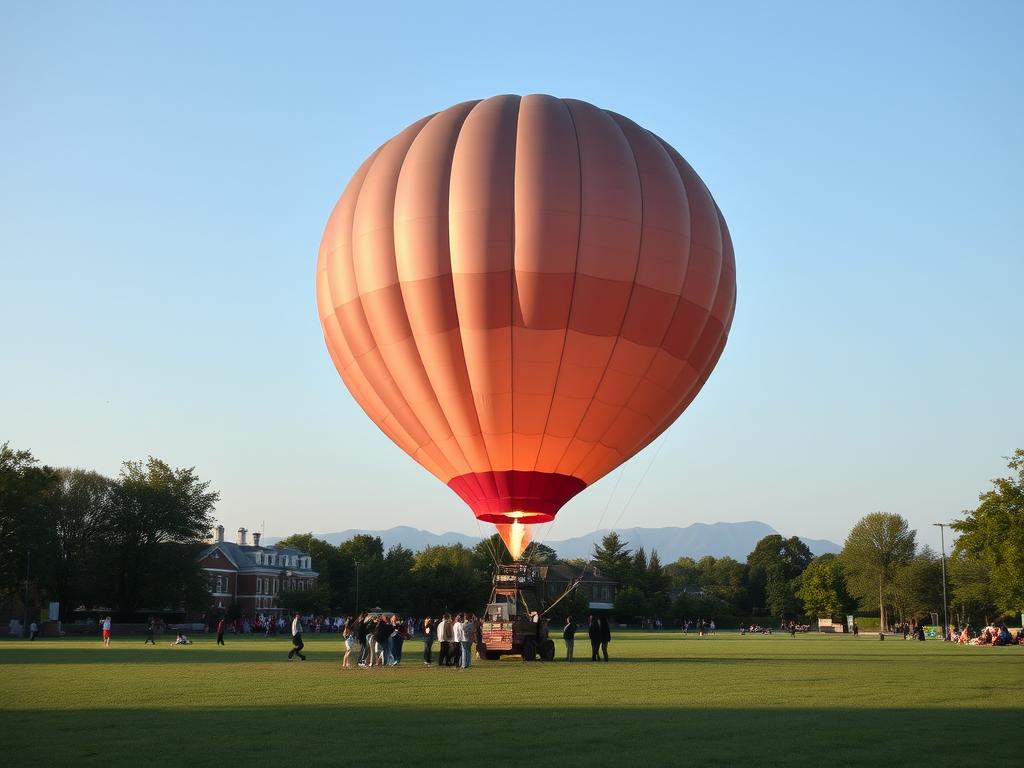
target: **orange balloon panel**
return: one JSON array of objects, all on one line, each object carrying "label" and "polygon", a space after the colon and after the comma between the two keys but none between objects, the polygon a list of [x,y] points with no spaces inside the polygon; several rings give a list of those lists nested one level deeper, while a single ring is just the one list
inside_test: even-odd
[{"label": "orange balloon panel", "polygon": [[460,104],[414,123],[375,151],[353,176],[326,225],[317,268],[318,307],[330,356],[354,397],[385,434],[464,499],[480,519],[505,525],[550,521],[567,500],[642,449],[670,425],[698,393],[722,353],[735,309],[735,261],[725,221],[704,184],[683,158],[663,140],[624,117],[576,100],[535,95],[498,97]]}]

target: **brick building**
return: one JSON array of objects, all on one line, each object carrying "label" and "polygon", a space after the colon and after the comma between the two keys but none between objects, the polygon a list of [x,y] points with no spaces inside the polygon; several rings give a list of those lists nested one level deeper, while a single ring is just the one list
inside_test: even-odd
[{"label": "brick building", "polygon": [[283,610],[277,603],[277,597],[281,591],[306,591],[316,588],[318,573],[314,570],[310,554],[296,549],[278,546],[261,546],[259,533],[253,533],[253,544],[249,545],[247,539],[248,530],[240,527],[235,544],[224,540],[224,526],[217,526],[213,534],[213,543],[199,554],[200,565],[207,577],[214,611],[227,610],[236,605],[240,614],[252,616],[261,613],[275,616]]}]

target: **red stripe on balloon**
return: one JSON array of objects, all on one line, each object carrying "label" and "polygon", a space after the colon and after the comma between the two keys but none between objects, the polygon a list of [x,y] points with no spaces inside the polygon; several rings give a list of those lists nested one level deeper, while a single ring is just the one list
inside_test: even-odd
[{"label": "red stripe on balloon", "polygon": [[[447,483],[470,507],[478,520],[498,524],[507,524],[517,522],[528,524],[550,522],[564,504],[586,487],[586,483],[578,478],[561,474],[532,471],[508,470],[465,474],[453,478]],[[521,517],[513,513],[530,513]]]}]

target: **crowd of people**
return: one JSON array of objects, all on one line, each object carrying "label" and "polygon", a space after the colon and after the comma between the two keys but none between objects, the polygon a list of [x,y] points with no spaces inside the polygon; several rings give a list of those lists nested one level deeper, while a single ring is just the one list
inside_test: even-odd
[{"label": "crowd of people", "polygon": [[983,628],[976,636],[972,636],[970,627],[965,625],[959,633],[955,633],[955,628],[951,628],[951,638],[955,637],[956,642],[961,645],[984,646],[999,646],[1024,645],[1024,627],[1014,635],[1004,622],[998,625],[990,625]]},{"label": "crowd of people", "polygon": [[684,635],[688,635],[692,627],[702,637],[716,634],[717,628],[714,619],[696,618],[698,619],[686,619],[682,622],[681,630]]},{"label": "crowd of people", "polygon": [[[223,645],[226,630],[242,635],[260,631],[268,637],[291,630],[292,648],[287,657],[304,660],[302,631],[337,633],[344,638],[343,668],[369,668],[401,665],[405,641],[417,635],[423,636],[423,665],[465,669],[471,667],[473,657],[482,658],[482,620],[472,613],[446,614],[436,620],[430,617],[417,619],[379,611],[361,613],[358,617],[302,616],[296,612],[290,617],[259,614],[250,620],[247,615],[230,621],[225,617],[220,617],[206,629],[216,631],[218,645]],[[962,645],[981,646],[1024,646],[1024,628],[1014,634],[1004,623],[987,625],[976,633],[967,624],[959,628],[952,624],[942,639]],[[611,639],[610,624],[606,616],[590,616],[586,622],[592,661],[608,660],[608,644]],[[575,635],[582,628],[569,616],[562,630],[566,661],[574,661]],[[684,635],[695,629],[702,637],[717,633],[714,619],[686,619],[680,627]],[[924,640],[926,634],[923,624],[908,624],[894,628],[906,639]],[[154,635],[167,630],[162,619],[150,617],[145,628],[145,643],[155,645]],[[104,647],[111,645],[112,617],[106,616],[99,620]],[[772,627],[754,624],[740,627],[739,634],[772,634]],[[192,640],[179,630],[172,645],[190,645]],[[809,626],[790,623],[784,627],[792,634],[809,630]],[[546,622],[538,618],[534,620],[545,629],[537,637],[547,637]],[[857,634],[858,626],[853,624],[853,634]]]}]

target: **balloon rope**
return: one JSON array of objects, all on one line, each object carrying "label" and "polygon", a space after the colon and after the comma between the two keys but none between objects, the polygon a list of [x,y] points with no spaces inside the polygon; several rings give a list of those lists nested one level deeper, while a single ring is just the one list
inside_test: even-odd
[{"label": "balloon rope", "polygon": [[491,537],[485,537],[479,520],[474,517],[480,536],[493,560],[496,567],[500,564],[494,548],[491,543]]},{"label": "balloon rope", "polygon": [[641,477],[631,493],[612,527],[613,532],[618,528],[618,524],[626,510],[627,510],[636,494],[646,478],[650,470],[665,444],[668,442],[666,435],[659,443]]},{"label": "balloon rope", "polygon": [[541,535],[534,539],[532,543],[532,548],[527,563],[527,567],[531,564],[533,559],[540,547],[546,540],[550,534],[556,521],[557,520],[552,520],[548,525],[546,531]]},{"label": "balloon rope", "polygon": [[590,557],[593,557],[593,550],[596,546],[601,524],[605,517],[618,488],[624,473],[624,464],[619,466],[617,476],[611,492],[607,499],[594,532]]}]

